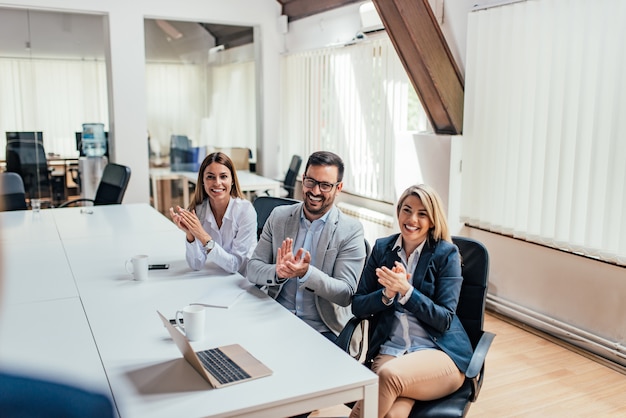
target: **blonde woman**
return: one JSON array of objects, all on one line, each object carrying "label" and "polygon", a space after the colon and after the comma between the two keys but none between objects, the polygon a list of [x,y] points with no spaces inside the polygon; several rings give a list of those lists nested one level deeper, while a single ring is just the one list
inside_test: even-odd
[{"label": "blonde woman", "polygon": [[208,264],[216,265],[228,273],[239,272],[245,276],[248,262],[256,246],[257,238],[257,216],[251,202],[245,199],[241,191],[233,162],[227,155],[221,152],[214,152],[205,158],[200,167],[195,192],[188,208],[170,208],[170,214],[174,222],[186,235],[186,257],[189,267],[198,271]]},{"label": "blonde woman", "polygon": [[[400,233],[376,241],[363,272],[352,303],[352,311],[356,317],[371,317],[370,338],[366,362],[379,376],[379,417],[408,417],[415,400],[435,400],[452,393],[461,387],[472,353],[472,346],[456,312],[462,282],[460,256],[457,247],[452,243],[439,195],[427,185],[415,185],[404,191],[397,204],[397,216]],[[359,416],[360,402],[353,409],[351,417]]]}]

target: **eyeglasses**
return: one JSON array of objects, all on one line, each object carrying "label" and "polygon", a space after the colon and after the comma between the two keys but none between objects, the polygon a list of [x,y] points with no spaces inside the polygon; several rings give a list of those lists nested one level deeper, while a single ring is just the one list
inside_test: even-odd
[{"label": "eyeglasses", "polygon": [[320,190],[321,191],[326,193],[331,191],[334,187],[341,183],[341,181],[335,182],[337,183],[321,182],[316,180],[310,177],[303,177],[303,185],[308,188],[311,189],[315,188],[316,185],[318,185]]}]

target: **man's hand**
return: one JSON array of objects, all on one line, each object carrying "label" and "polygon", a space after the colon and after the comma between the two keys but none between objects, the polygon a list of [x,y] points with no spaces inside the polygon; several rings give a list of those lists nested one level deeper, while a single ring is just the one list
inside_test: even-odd
[{"label": "man's hand", "polygon": [[277,277],[285,279],[304,276],[308,270],[311,259],[310,253],[301,248],[297,252],[294,256],[293,251],[293,238],[286,238],[277,252],[276,265],[276,271]]}]

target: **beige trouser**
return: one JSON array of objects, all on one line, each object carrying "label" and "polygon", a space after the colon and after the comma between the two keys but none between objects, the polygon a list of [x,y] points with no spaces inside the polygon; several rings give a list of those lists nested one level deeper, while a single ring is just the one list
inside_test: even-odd
[{"label": "beige trouser", "polygon": [[[445,352],[435,349],[426,349],[396,357],[388,355],[377,355],[372,365],[372,370],[379,375],[379,396],[378,417],[395,418],[408,417],[415,400],[430,400],[437,399],[452,393],[462,386],[464,377],[450,357]],[[354,407],[349,418],[356,418],[360,416],[361,400]]]}]

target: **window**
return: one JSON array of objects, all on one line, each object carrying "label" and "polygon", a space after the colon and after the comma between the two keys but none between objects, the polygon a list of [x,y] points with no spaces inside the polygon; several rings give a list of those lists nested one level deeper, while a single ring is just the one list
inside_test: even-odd
[{"label": "window", "polygon": [[296,53],[285,56],[282,64],[283,84],[282,88],[281,151],[281,160],[288,161],[290,155],[297,154],[305,156],[317,150],[326,150],[335,152],[343,158],[346,165],[343,190],[368,198],[395,203],[394,168],[396,134],[410,130],[428,131],[427,118],[389,39],[385,36],[347,46]]},{"label": "window", "polygon": [[104,25],[102,16],[34,10],[0,8],[0,23],[13,30],[10,37],[4,38],[0,51],[0,158],[5,159],[5,131],[42,131],[45,151],[67,157],[78,156],[74,132],[82,131],[82,123],[97,122],[104,123],[108,131],[108,105],[106,64],[104,56]]}]

